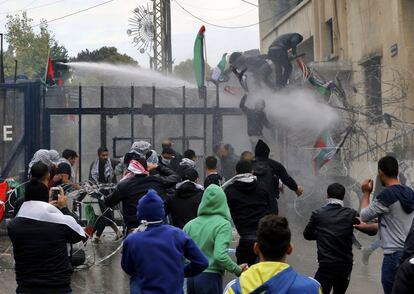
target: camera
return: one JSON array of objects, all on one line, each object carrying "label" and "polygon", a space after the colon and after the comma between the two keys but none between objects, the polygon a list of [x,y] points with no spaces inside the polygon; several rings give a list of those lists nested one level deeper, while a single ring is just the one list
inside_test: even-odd
[{"label": "camera", "polygon": [[51,197],[53,201],[57,201],[60,193],[60,188],[58,187],[53,187],[51,188],[52,194],[52,196]]}]

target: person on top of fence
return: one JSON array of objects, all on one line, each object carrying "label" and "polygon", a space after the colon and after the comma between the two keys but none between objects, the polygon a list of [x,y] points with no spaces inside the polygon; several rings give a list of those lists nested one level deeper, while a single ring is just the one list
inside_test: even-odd
[{"label": "person on top of fence", "polygon": [[267,58],[271,60],[275,65],[275,69],[276,87],[280,89],[286,86],[292,72],[292,66],[291,62],[289,58],[288,51],[291,50],[292,55],[295,56],[297,55],[296,49],[297,45],[302,42],[303,36],[297,33],[289,33],[281,35],[274,40],[269,47],[267,55]]},{"label": "person on top of fence", "polygon": [[264,57],[260,55],[252,56],[245,56],[239,52],[235,52],[230,55],[229,59],[229,63],[234,73],[239,77],[240,73],[242,76],[244,72],[251,72],[254,81],[257,86],[262,86],[263,84],[272,89],[275,87],[275,86],[271,80],[272,70],[271,66],[267,63]]}]

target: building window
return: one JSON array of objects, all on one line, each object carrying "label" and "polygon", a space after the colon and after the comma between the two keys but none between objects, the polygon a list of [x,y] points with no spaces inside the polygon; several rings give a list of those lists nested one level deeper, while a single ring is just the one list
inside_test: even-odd
[{"label": "building window", "polygon": [[332,54],[334,53],[334,44],[333,27],[332,18],[326,22],[327,30],[329,40],[329,53]]},{"label": "building window", "polygon": [[382,121],[382,102],[381,79],[381,56],[376,56],[365,61],[362,65],[364,68],[365,82],[366,106],[368,111],[371,115],[371,122],[374,123]]}]

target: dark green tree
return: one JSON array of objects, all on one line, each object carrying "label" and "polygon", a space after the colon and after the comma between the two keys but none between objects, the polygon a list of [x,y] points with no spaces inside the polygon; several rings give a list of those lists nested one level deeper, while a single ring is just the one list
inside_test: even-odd
[{"label": "dark green tree", "polygon": [[116,47],[107,47],[105,46],[98,49],[91,51],[87,49],[83,50],[77,54],[77,56],[71,59],[71,61],[84,62],[101,62],[119,64],[123,64],[138,65],[138,62],[128,55],[126,54],[122,54],[118,52]]}]

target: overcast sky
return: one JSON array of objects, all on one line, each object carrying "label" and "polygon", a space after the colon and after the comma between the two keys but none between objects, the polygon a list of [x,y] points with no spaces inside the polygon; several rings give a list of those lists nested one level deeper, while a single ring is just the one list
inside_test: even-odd
[{"label": "overcast sky", "polygon": [[[226,29],[214,27],[194,18],[180,8],[178,3],[195,15],[206,21],[223,26],[241,26],[258,22],[258,8],[239,0],[177,0],[171,0],[172,24],[172,47],[175,64],[192,57],[194,39],[200,26],[205,23],[206,29],[207,57],[209,65],[215,65],[224,52],[232,52],[238,50],[247,50],[259,47],[259,30],[258,25],[249,28],[239,29]],[[115,0],[102,6],[50,23],[49,28],[55,35],[57,40],[67,48],[70,56],[74,56],[81,50],[87,48],[91,50],[106,46],[116,46],[121,53],[126,53],[136,59],[142,66],[148,66],[148,58],[146,54],[140,54],[131,43],[132,39],[126,35],[126,31],[129,27],[128,18],[133,16],[133,9],[140,5],[152,4],[151,0]],[[33,23],[37,24],[42,18],[48,20],[60,17],[106,1],[104,0],[0,0],[0,24],[4,31],[7,13],[15,14],[17,10],[26,9],[29,17],[33,18]],[[257,0],[249,0],[249,1],[257,4]]]}]

